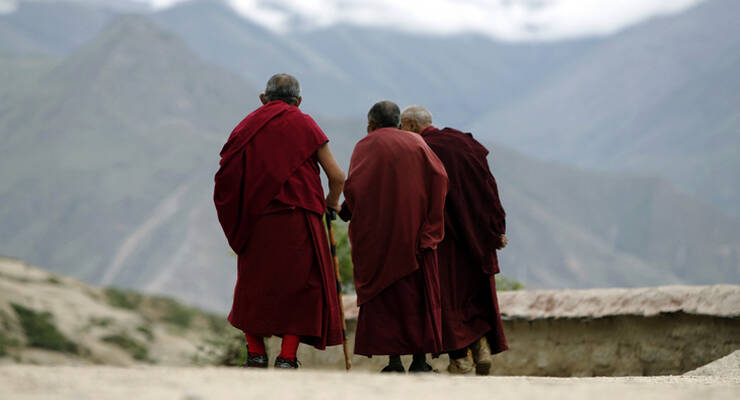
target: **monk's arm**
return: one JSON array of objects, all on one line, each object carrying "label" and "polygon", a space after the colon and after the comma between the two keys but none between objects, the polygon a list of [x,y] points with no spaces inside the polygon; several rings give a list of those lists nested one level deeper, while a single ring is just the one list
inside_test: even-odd
[{"label": "monk's arm", "polygon": [[448,188],[448,177],[442,163],[430,150],[432,161],[427,184],[427,188],[429,196],[429,203],[427,206],[427,212],[426,219],[420,231],[420,250],[427,249],[436,249],[437,245],[444,238],[444,210],[445,200]]},{"label": "monk's arm", "polygon": [[495,178],[489,173],[489,184],[491,188],[493,196],[492,206],[494,207],[494,212],[495,216],[491,223],[492,229],[497,235],[497,240],[495,240],[494,246],[496,250],[502,250],[508,243],[508,239],[506,236],[506,231],[505,212],[501,203]]},{"label": "monk's arm", "polygon": [[344,186],[345,178],[344,173],[339,166],[329,147],[328,143],[324,143],[319,149],[317,153],[319,161],[324,171],[327,175],[329,183],[329,194],[327,195],[326,202],[326,206],[339,212],[339,206],[338,202]]}]

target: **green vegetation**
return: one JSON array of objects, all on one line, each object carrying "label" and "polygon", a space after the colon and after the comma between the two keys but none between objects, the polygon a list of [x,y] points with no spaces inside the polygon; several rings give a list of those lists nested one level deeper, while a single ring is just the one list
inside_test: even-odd
[{"label": "green vegetation", "polygon": [[337,243],[336,249],[341,277],[342,289],[344,293],[350,293],[354,291],[353,272],[353,266],[351,256],[351,249],[347,231],[348,227],[347,223],[338,220],[333,223],[335,239]]},{"label": "green vegetation", "polygon": [[216,365],[229,366],[241,366],[246,362],[247,354],[247,348],[245,344],[245,340],[243,335],[240,331],[239,333],[235,333],[224,343],[213,341],[210,345],[217,345],[217,348],[223,349],[223,353],[215,360]]},{"label": "green vegetation", "polygon": [[38,312],[14,303],[10,303],[18,317],[27,338],[29,346],[67,353],[80,354],[80,349],[77,344],[71,341],[62,334],[56,327],[53,322],[53,318],[51,314],[47,312]]},{"label": "green vegetation", "polygon": [[518,281],[499,275],[495,277],[496,281],[496,287],[497,291],[512,291],[524,289],[524,285]]},{"label": "green vegetation", "polygon": [[173,300],[167,299],[160,299],[166,303],[164,303],[165,307],[163,318],[164,321],[185,329],[190,328],[194,317],[200,312],[193,308],[185,306]]},{"label": "green vegetation", "polygon": [[153,341],[154,339],[154,334],[150,325],[141,325],[136,328],[137,331],[141,333],[146,337],[148,341]]},{"label": "green vegetation", "polygon": [[[115,307],[130,310],[136,310],[142,313],[151,321],[163,321],[182,328],[191,328],[194,318],[204,313],[194,308],[186,306],[170,298],[145,296],[136,292],[111,287],[104,290],[108,304]],[[209,324],[214,327],[219,324],[209,319]],[[205,318],[212,318],[210,315]]]},{"label": "green vegetation", "polygon": [[112,287],[110,288],[106,288],[104,291],[108,304],[114,307],[132,310],[138,309],[142,299],[142,295],[137,293]]},{"label": "green vegetation", "polygon": [[5,357],[8,353],[7,351],[9,347],[12,347],[17,346],[17,342],[13,339],[9,338],[2,332],[0,332],[0,357]]},{"label": "green vegetation", "polygon": [[108,317],[90,317],[89,321],[90,325],[100,327],[106,327],[110,326],[113,322],[113,319]]},{"label": "green vegetation", "polygon": [[143,344],[124,333],[120,333],[103,337],[102,341],[113,344],[127,352],[136,360],[150,362],[148,351],[148,348]]},{"label": "green vegetation", "polygon": [[205,314],[207,319],[210,327],[212,331],[216,333],[220,333],[225,331],[229,329],[233,329],[225,316],[221,315],[209,314]]}]

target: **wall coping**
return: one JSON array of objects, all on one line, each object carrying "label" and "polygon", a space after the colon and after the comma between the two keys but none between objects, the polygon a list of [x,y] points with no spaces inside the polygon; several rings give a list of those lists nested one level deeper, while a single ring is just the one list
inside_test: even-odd
[{"label": "wall coping", "polygon": [[[638,288],[627,288],[507,291],[498,293],[499,303],[503,318],[512,319],[585,318],[599,318],[611,316],[629,315],[650,317],[661,314],[682,312],[687,314],[704,315],[733,318],[740,318],[740,285],[721,284],[709,286],[685,286],[681,285]],[[345,318],[356,319],[359,311],[356,305],[356,295],[344,295]]]}]

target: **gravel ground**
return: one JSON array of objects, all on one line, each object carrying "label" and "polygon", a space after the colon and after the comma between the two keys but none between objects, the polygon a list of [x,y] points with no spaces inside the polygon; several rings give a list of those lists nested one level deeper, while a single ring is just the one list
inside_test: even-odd
[{"label": "gravel ground", "polygon": [[377,374],[309,371],[254,371],[237,368],[192,368],[158,367],[121,368],[113,367],[57,367],[18,365],[0,366],[0,399],[180,399],[184,400],[237,398],[242,399],[365,399],[371,398],[425,400],[436,399],[587,399],[609,400],[614,399],[740,399],[740,376],[682,376],[660,377],[584,378],[486,377],[455,377],[433,374],[422,376],[389,376]]}]

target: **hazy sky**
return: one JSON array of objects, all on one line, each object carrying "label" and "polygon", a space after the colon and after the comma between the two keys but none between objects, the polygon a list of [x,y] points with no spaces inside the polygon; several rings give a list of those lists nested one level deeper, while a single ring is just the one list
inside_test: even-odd
[{"label": "hazy sky", "polygon": [[[610,33],[650,17],[680,11],[703,0],[225,0],[244,16],[277,31],[286,32],[296,28],[309,28],[327,26],[337,23],[387,27],[417,32],[440,34],[464,32],[479,32],[496,38],[513,40],[540,39],[548,40]],[[185,0],[131,0],[161,8],[167,7]],[[0,11],[9,11],[18,0],[0,0]],[[112,0],[76,0],[90,2],[109,2]]]}]

